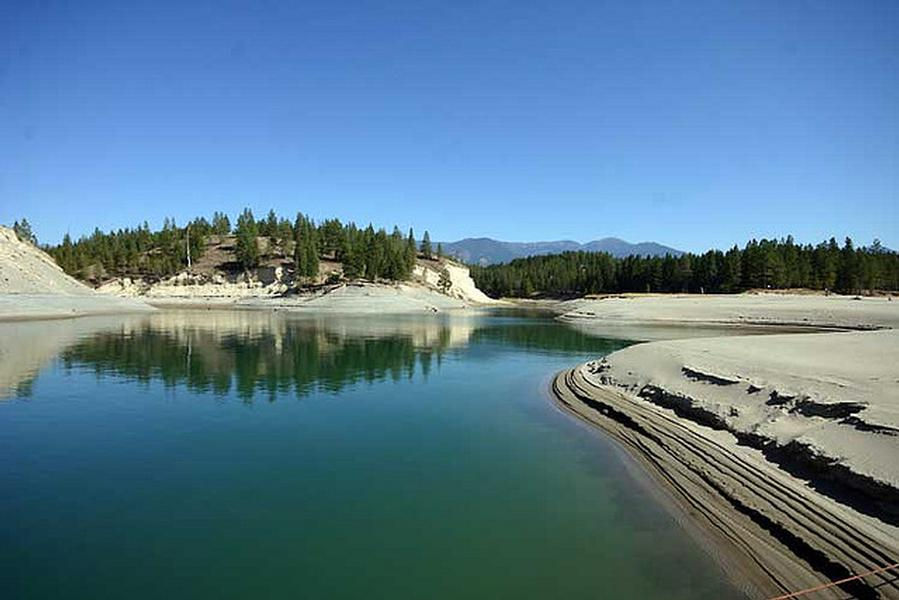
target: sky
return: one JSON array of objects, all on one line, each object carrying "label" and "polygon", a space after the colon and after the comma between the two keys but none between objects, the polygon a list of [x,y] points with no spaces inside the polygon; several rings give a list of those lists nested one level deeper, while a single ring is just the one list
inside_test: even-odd
[{"label": "sky", "polygon": [[62,237],[174,218],[180,223],[219,210],[234,216],[247,205],[260,217],[273,207],[279,213],[429,230],[434,241],[485,236],[514,241],[620,237],[633,242],[649,240],[692,251],[790,234],[803,243],[850,236],[860,245],[876,239],[899,249],[899,1],[646,2],[394,1],[386,2],[184,2],[5,1],[0,3],[0,224],[27,216],[42,242],[57,243]]}]

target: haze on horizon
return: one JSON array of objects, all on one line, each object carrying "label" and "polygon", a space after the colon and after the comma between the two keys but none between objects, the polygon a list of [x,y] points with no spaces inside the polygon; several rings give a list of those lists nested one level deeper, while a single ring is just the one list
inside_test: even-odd
[{"label": "haze on horizon", "polygon": [[612,235],[633,242],[649,240],[691,252],[743,243],[751,237],[793,236],[802,243],[849,235],[861,246],[877,238],[893,249],[899,245],[899,3],[697,2],[679,6],[660,2],[582,3],[333,3],[137,2],[36,3],[13,0],[0,9],[0,224],[27,217],[43,242],[57,243],[66,231],[74,235],[172,218],[180,222],[218,210],[235,217],[245,205],[261,216],[270,208],[287,217],[300,210],[317,219],[334,216],[362,224],[428,229],[434,241],[486,236],[506,241],[573,240],[584,242]]}]

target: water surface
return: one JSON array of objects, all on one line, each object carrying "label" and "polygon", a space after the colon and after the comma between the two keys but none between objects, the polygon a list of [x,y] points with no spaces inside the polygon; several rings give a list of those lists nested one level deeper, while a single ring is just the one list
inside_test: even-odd
[{"label": "water surface", "polygon": [[627,342],[589,336],[538,314],[504,313],[396,318],[298,318],[277,313],[180,311],[143,316],[0,325],[0,512],[0,598],[361,598],[555,597],[560,598],[734,598],[718,568],[632,478],[612,442],[557,410],[545,393],[555,371],[626,346]]}]

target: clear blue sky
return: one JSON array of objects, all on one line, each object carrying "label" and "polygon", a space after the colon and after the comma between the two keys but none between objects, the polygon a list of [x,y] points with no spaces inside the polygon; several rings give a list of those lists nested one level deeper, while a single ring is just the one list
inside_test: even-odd
[{"label": "clear blue sky", "polygon": [[429,229],[433,240],[485,235],[506,240],[591,239],[613,235],[633,241],[653,240],[691,251],[724,246],[753,237],[793,234],[801,242],[848,234],[864,245],[876,237],[895,249],[899,240],[899,1],[840,2],[421,2],[71,2],[6,0],[0,4],[0,223],[27,216],[44,242],[101,229],[225,212],[235,215],[245,204],[262,214],[272,206],[279,212]]}]

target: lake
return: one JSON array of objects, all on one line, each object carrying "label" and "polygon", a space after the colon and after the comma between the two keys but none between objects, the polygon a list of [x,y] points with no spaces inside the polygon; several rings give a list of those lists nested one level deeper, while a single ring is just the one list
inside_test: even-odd
[{"label": "lake", "polygon": [[589,336],[540,313],[494,311],[408,317],[298,317],[282,313],[223,311],[164,311],[151,315],[0,324],[0,549],[2,598],[516,598],[740,598],[720,569],[663,508],[612,441],[558,410],[546,394],[551,376],[559,370],[626,346],[628,342]]}]

